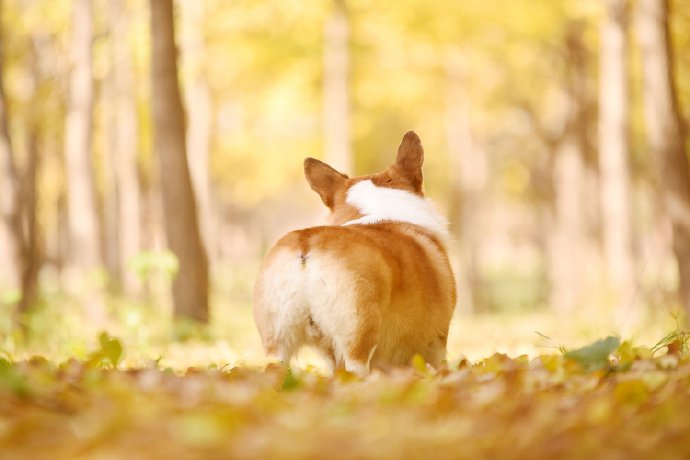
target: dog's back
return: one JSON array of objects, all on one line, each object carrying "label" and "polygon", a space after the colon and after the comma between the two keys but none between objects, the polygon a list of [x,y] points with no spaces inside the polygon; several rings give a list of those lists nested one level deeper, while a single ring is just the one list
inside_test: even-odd
[{"label": "dog's back", "polygon": [[[265,260],[255,287],[254,315],[266,352],[286,362],[304,345],[316,346],[332,364],[359,373],[365,373],[370,366],[384,368],[409,364],[414,354],[419,353],[433,366],[439,366],[445,357],[448,329],[456,298],[454,280],[444,246],[442,220],[421,195],[421,158],[418,163],[419,175],[418,194],[414,194],[414,177],[411,181],[412,193],[400,187],[405,178],[399,155],[396,165],[380,175],[350,179],[320,163],[304,163],[308,180],[332,211],[338,225],[317,227],[291,232],[278,241]],[[416,141],[421,156],[421,145],[415,135],[408,133],[402,143]]]}]

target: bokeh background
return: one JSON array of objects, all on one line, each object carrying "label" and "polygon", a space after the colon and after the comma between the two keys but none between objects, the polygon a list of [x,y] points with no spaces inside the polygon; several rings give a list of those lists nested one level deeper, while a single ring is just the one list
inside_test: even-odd
[{"label": "bokeh background", "polygon": [[448,215],[454,239],[450,251],[458,280],[459,300],[450,338],[450,357],[480,355],[492,351],[531,352],[538,347],[573,345],[610,332],[650,340],[682,324],[684,309],[690,309],[690,185],[688,163],[690,95],[690,5],[687,0],[489,0],[481,2],[438,0],[175,1],[170,15],[163,0],[1,0],[0,181],[0,348],[13,353],[84,354],[101,328],[119,337],[143,356],[182,348],[172,338],[202,342],[205,356],[220,362],[263,359],[251,314],[251,291],[261,258],[281,233],[323,222],[326,211],[303,179],[302,161],[307,155],[319,158],[352,175],[383,171],[392,162],[402,135],[411,128],[419,134],[425,148],[425,193]]}]

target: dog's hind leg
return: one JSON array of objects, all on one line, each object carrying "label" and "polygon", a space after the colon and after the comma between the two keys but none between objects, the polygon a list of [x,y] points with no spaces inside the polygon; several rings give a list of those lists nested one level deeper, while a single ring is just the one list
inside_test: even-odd
[{"label": "dog's hind leg", "polygon": [[378,311],[371,310],[369,313],[360,318],[356,335],[343,346],[345,352],[343,357],[346,370],[361,376],[369,373],[371,361],[379,342],[380,337],[381,321],[380,315]]}]

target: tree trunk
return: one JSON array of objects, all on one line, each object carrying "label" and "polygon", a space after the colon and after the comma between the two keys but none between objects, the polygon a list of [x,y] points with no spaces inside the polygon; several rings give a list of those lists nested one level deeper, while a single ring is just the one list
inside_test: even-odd
[{"label": "tree trunk", "polygon": [[40,141],[42,129],[41,122],[43,111],[41,106],[42,102],[39,91],[42,78],[39,63],[39,48],[36,43],[36,39],[32,38],[30,46],[29,61],[31,72],[31,91],[33,95],[27,115],[26,124],[27,163],[23,177],[22,197],[23,207],[23,226],[25,230],[24,244],[22,258],[22,271],[21,276],[22,296],[19,306],[18,312],[20,316],[26,313],[35,303],[39,295],[38,276],[42,261],[41,239],[40,228],[38,224],[38,212],[39,188],[37,182],[37,178],[40,165]]},{"label": "tree trunk", "polygon": [[91,282],[91,276],[102,268],[97,201],[92,156],[93,102],[94,86],[92,69],[93,15],[92,0],[75,0],[72,5],[71,29],[72,33],[70,49],[71,67],[67,108],[65,138],[65,151],[67,167],[67,205],[69,244],[67,277],[68,289],[81,296],[90,323],[96,327],[104,326],[105,312],[100,287]]},{"label": "tree trunk", "polygon": [[92,120],[94,87],[92,69],[93,15],[91,0],[75,0],[72,7],[71,72],[69,80],[69,89],[65,138],[65,153],[67,161],[68,203],[68,220],[70,239],[70,262],[73,267],[84,272],[100,268],[101,262],[98,233],[97,203],[92,158]]},{"label": "tree trunk", "polygon": [[27,133],[27,164],[24,179],[24,189],[22,195],[24,206],[23,218],[26,232],[21,278],[22,296],[18,311],[19,315],[26,313],[36,302],[38,295],[38,275],[42,260],[41,259],[39,227],[37,222],[38,194],[37,178],[40,158],[39,151],[39,129],[34,123]]},{"label": "tree trunk", "polygon": [[332,10],[324,29],[325,40],[324,47],[323,120],[325,161],[336,169],[349,174],[353,173],[350,143],[348,75],[349,71],[349,54],[348,50],[349,30],[349,23],[345,0],[333,0]]},{"label": "tree trunk", "polygon": [[115,210],[116,246],[116,253],[118,276],[122,283],[123,291],[128,294],[134,294],[139,287],[139,282],[133,272],[127,268],[129,260],[141,250],[140,193],[137,158],[138,136],[136,99],[132,52],[128,35],[131,25],[126,0],[109,0],[110,44],[113,65],[110,80],[112,91],[112,98],[110,102],[113,107],[112,122],[111,160],[114,174]]},{"label": "tree trunk", "polygon": [[[100,116],[103,121],[100,125],[101,132],[95,135],[104,138],[104,145],[105,153],[102,157],[101,164],[103,171],[109,171],[102,178],[101,191],[102,229],[100,241],[100,249],[103,256],[104,267],[108,274],[108,286],[116,292],[122,291],[122,267],[119,259],[120,247],[118,223],[119,219],[118,206],[118,181],[115,175],[117,161],[116,150],[118,142],[116,128],[117,119],[115,106],[116,96],[114,72],[118,65],[112,60],[110,71],[102,80],[96,106],[100,108],[101,112]],[[110,34],[109,42],[113,39],[112,30],[108,30]],[[112,14],[109,10],[108,19],[112,21]],[[112,7],[117,0],[107,3]]]},{"label": "tree trunk", "polygon": [[599,152],[601,183],[601,199],[603,246],[609,281],[619,313],[624,313],[630,306],[635,285],[632,240],[629,165],[629,105],[627,53],[628,41],[626,34],[629,12],[629,0],[606,0],[606,12],[601,31],[599,131]]},{"label": "tree trunk", "polygon": [[[3,255],[3,263],[0,272],[0,287],[20,289],[20,276],[23,241],[21,226],[20,180],[18,175],[9,129],[8,105],[4,88],[4,50],[2,50],[4,30],[0,30],[0,250]],[[0,0],[0,20],[2,17],[2,4]]]},{"label": "tree trunk", "polygon": [[585,211],[586,179],[585,152],[587,144],[587,61],[586,50],[583,43],[581,25],[572,22],[567,35],[564,54],[566,59],[565,92],[566,103],[564,129],[562,136],[554,146],[552,180],[554,196],[553,209],[553,229],[550,236],[548,261],[550,284],[550,306],[559,312],[571,313],[582,299],[582,294],[585,286],[584,269],[587,250],[587,216]]},{"label": "tree trunk", "polygon": [[451,194],[449,216],[451,228],[459,243],[459,266],[457,276],[459,298],[458,303],[459,312],[476,313],[482,310],[481,289],[482,282],[480,270],[480,251],[482,232],[481,221],[484,191],[486,186],[488,165],[484,152],[476,146],[473,138],[470,114],[470,104],[467,89],[467,68],[460,50],[450,49],[446,58],[446,68],[448,88],[446,114],[446,133],[449,152],[449,165],[451,173]]},{"label": "tree trunk", "polygon": [[211,261],[213,261],[216,250],[212,221],[212,214],[210,196],[209,162],[211,127],[211,100],[208,84],[205,77],[204,60],[204,39],[203,35],[204,13],[204,3],[197,0],[186,0],[182,2],[183,24],[182,59],[185,64],[185,99],[188,117],[187,134],[187,152],[189,160],[189,165],[198,208],[200,230]]},{"label": "tree trunk", "polygon": [[154,150],[159,162],[166,236],[168,245],[179,261],[179,270],[173,282],[174,311],[176,316],[204,322],[208,322],[208,265],[207,258],[199,233],[195,200],[185,150],[185,122],[179,87],[174,33],[172,0],[151,0],[152,51],[151,55]]},{"label": "tree trunk", "polygon": [[664,210],[671,222],[673,238],[673,249],[678,263],[680,300],[686,314],[686,322],[690,316],[690,168],[687,153],[685,149],[685,134],[673,77],[673,64],[669,28],[669,8],[667,0],[638,0],[637,33],[642,52],[642,62],[644,93],[644,105],[648,142],[654,162]]}]

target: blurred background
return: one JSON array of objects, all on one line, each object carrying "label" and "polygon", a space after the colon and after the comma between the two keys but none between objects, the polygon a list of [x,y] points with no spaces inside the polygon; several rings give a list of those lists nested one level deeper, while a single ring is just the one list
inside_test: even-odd
[{"label": "blurred background", "polygon": [[427,195],[448,215],[454,240],[450,251],[460,292],[450,343],[451,356],[504,348],[519,352],[610,333],[651,338],[679,324],[690,307],[690,169],[688,165],[690,106],[690,5],[689,0],[490,0],[486,1],[246,0],[1,0],[0,35],[0,349],[83,354],[98,330],[105,329],[138,347],[156,347],[174,338],[200,337],[213,346],[216,358],[259,360],[262,354],[251,316],[251,291],[261,258],[283,232],[324,222],[326,211],[303,179],[302,159],[314,156],[353,176],[384,170],[393,160],[402,135],[413,128],[426,148],[425,185]]}]

